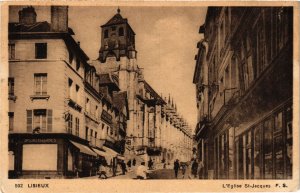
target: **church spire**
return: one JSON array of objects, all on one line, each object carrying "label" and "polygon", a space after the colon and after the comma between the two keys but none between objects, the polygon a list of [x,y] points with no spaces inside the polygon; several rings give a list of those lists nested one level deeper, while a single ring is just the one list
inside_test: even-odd
[{"label": "church spire", "polygon": [[117,13],[120,14],[120,10],[121,11],[118,5]]}]

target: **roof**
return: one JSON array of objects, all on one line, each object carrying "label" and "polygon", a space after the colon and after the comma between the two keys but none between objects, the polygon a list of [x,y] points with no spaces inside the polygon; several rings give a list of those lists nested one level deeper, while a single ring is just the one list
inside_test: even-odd
[{"label": "roof", "polygon": [[127,19],[122,17],[120,13],[115,14],[106,24],[105,24],[101,26],[106,26],[120,24],[127,23]]},{"label": "roof", "polygon": [[[44,22],[36,22],[33,24],[11,23],[9,23],[9,39],[40,39],[44,39],[59,38],[64,39],[68,48],[70,47],[75,48],[75,52],[81,56],[85,61],[90,59],[89,58],[86,54],[80,47],[77,42],[76,42],[72,36],[73,35],[75,34],[71,28],[70,29],[69,27],[67,32],[57,32],[52,30],[51,28],[51,24],[46,21],[42,21]],[[32,32],[33,33],[28,33],[28,32]]]},{"label": "roof", "polygon": [[167,104],[166,103],[162,97],[157,94],[157,92],[144,80],[145,89],[149,91],[154,98],[163,104]]},{"label": "roof", "polygon": [[[51,24],[46,21],[42,21],[44,22],[36,22],[33,24],[14,23],[9,23],[9,31],[10,33],[25,32],[52,32],[51,28]],[[68,28],[68,32],[70,35],[74,35],[74,33],[72,29],[70,28]]]},{"label": "roof", "polygon": [[129,24],[127,18],[123,18],[122,16],[119,12],[119,11],[118,9],[118,13],[113,16],[108,22],[101,26],[101,27],[105,27],[113,25],[123,24],[127,24],[127,25],[134,35],[135,35],[135,33]]}]

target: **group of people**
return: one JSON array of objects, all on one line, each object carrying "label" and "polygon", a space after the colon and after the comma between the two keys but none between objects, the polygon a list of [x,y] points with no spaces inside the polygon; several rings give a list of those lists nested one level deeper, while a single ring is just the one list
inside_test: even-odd
[{"label": "group of people", "polygon": [[[116,165],[115,167],[113,163],[112,165],[111,163],[112,167],[109,167],[109,166],[104,158],[99,165],[98,170],[98,172],[99,178],[103,179],[107,179],[109,177],[107,176],[109,171],[112,171],[112,176],[116,176]],[[122,175],[125,175],[128,170],[127,169],[126,164],[123,159],[119,164],[120,166],[122,171]],[[134,158],[132,162],[130,159],[127,163],[128,168],[130,169],[132,164],[134,166],[136,165],[136,161]]]},{"label": "group of people", "polygon": [[[198,162],[195,158],[194,160],[192,160],[191,168],[191,172],[192,176],[189,175],[188,178],[192,178],[196,179],[198,176],[200,180],[203,176],[204,167],[203,162],[199,160],[199,164]],[[178,178],[178,172],[181,168],[182,174],[182,178],[185,178],[186,171],[188,167],[188,164],[186,163],[182,163],[180,164],[178,159],[176,159],[174,163],[174,166],[175,178]]]}]

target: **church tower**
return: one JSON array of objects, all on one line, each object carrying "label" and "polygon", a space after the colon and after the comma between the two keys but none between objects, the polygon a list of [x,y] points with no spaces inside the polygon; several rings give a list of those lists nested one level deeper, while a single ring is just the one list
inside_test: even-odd
[{"label": "church tower", "polygon": [[120,13],[122,11],[118,8],[116,14],[103,25],[101,27],[101,46],[99,52],[99,56],[97,60],[93,62],[93,65],[96,69],[98,74],[108,73],[113,74],[118,76],[119,82],[119,87],[121,91],[126,91],[128,97],[129,119],[127,122],[127,131],[126,129],[127,136],[131,136],[136,137],[138,128],[142,128],[142,124],[139,120],[137,116],[141,108],[136,96],[138,92],[138,86],[141,75],[142,69],[139,68],[137,64],[135,44],[135,33],[129,24],[127,19],[122,17]]},{"label": "church tower", "polygon": [[129,59],[136,58],[135,41],[135,32],[133,31],[126,18],[123,18],[120,13],[120,9],[118,7],[117,13],[105,24],[101,26],[102,31],[101,34],[101,47],[99,52],[99,56],[98,60],[103,63],[105,63],[107,59],[107,57],[116,57],[116,61],[120,61],[120,57],[126,56]]}]

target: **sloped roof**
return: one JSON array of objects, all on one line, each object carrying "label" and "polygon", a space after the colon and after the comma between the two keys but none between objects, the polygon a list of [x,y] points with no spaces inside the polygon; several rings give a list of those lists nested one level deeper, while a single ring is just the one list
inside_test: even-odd
[{"label": "sloped roof", "polygon": [[105,24],[101,26],[106,26],[118,24],[127,23],[127,19],[122,17],[120,13],[115,14],[106,24]]},{"label": "sloped roof", "polygon": [[[8,28],[10,33],[27,32],[51,32],[51,24],[46,21],[42,21],[44,22],[37,22],[33,24],[29,24],[15,23],[9,23],[9,24]],[[68,32],[69,34],[74,35],[74,33],[72,29],[70,28],[68,28]]]}]

